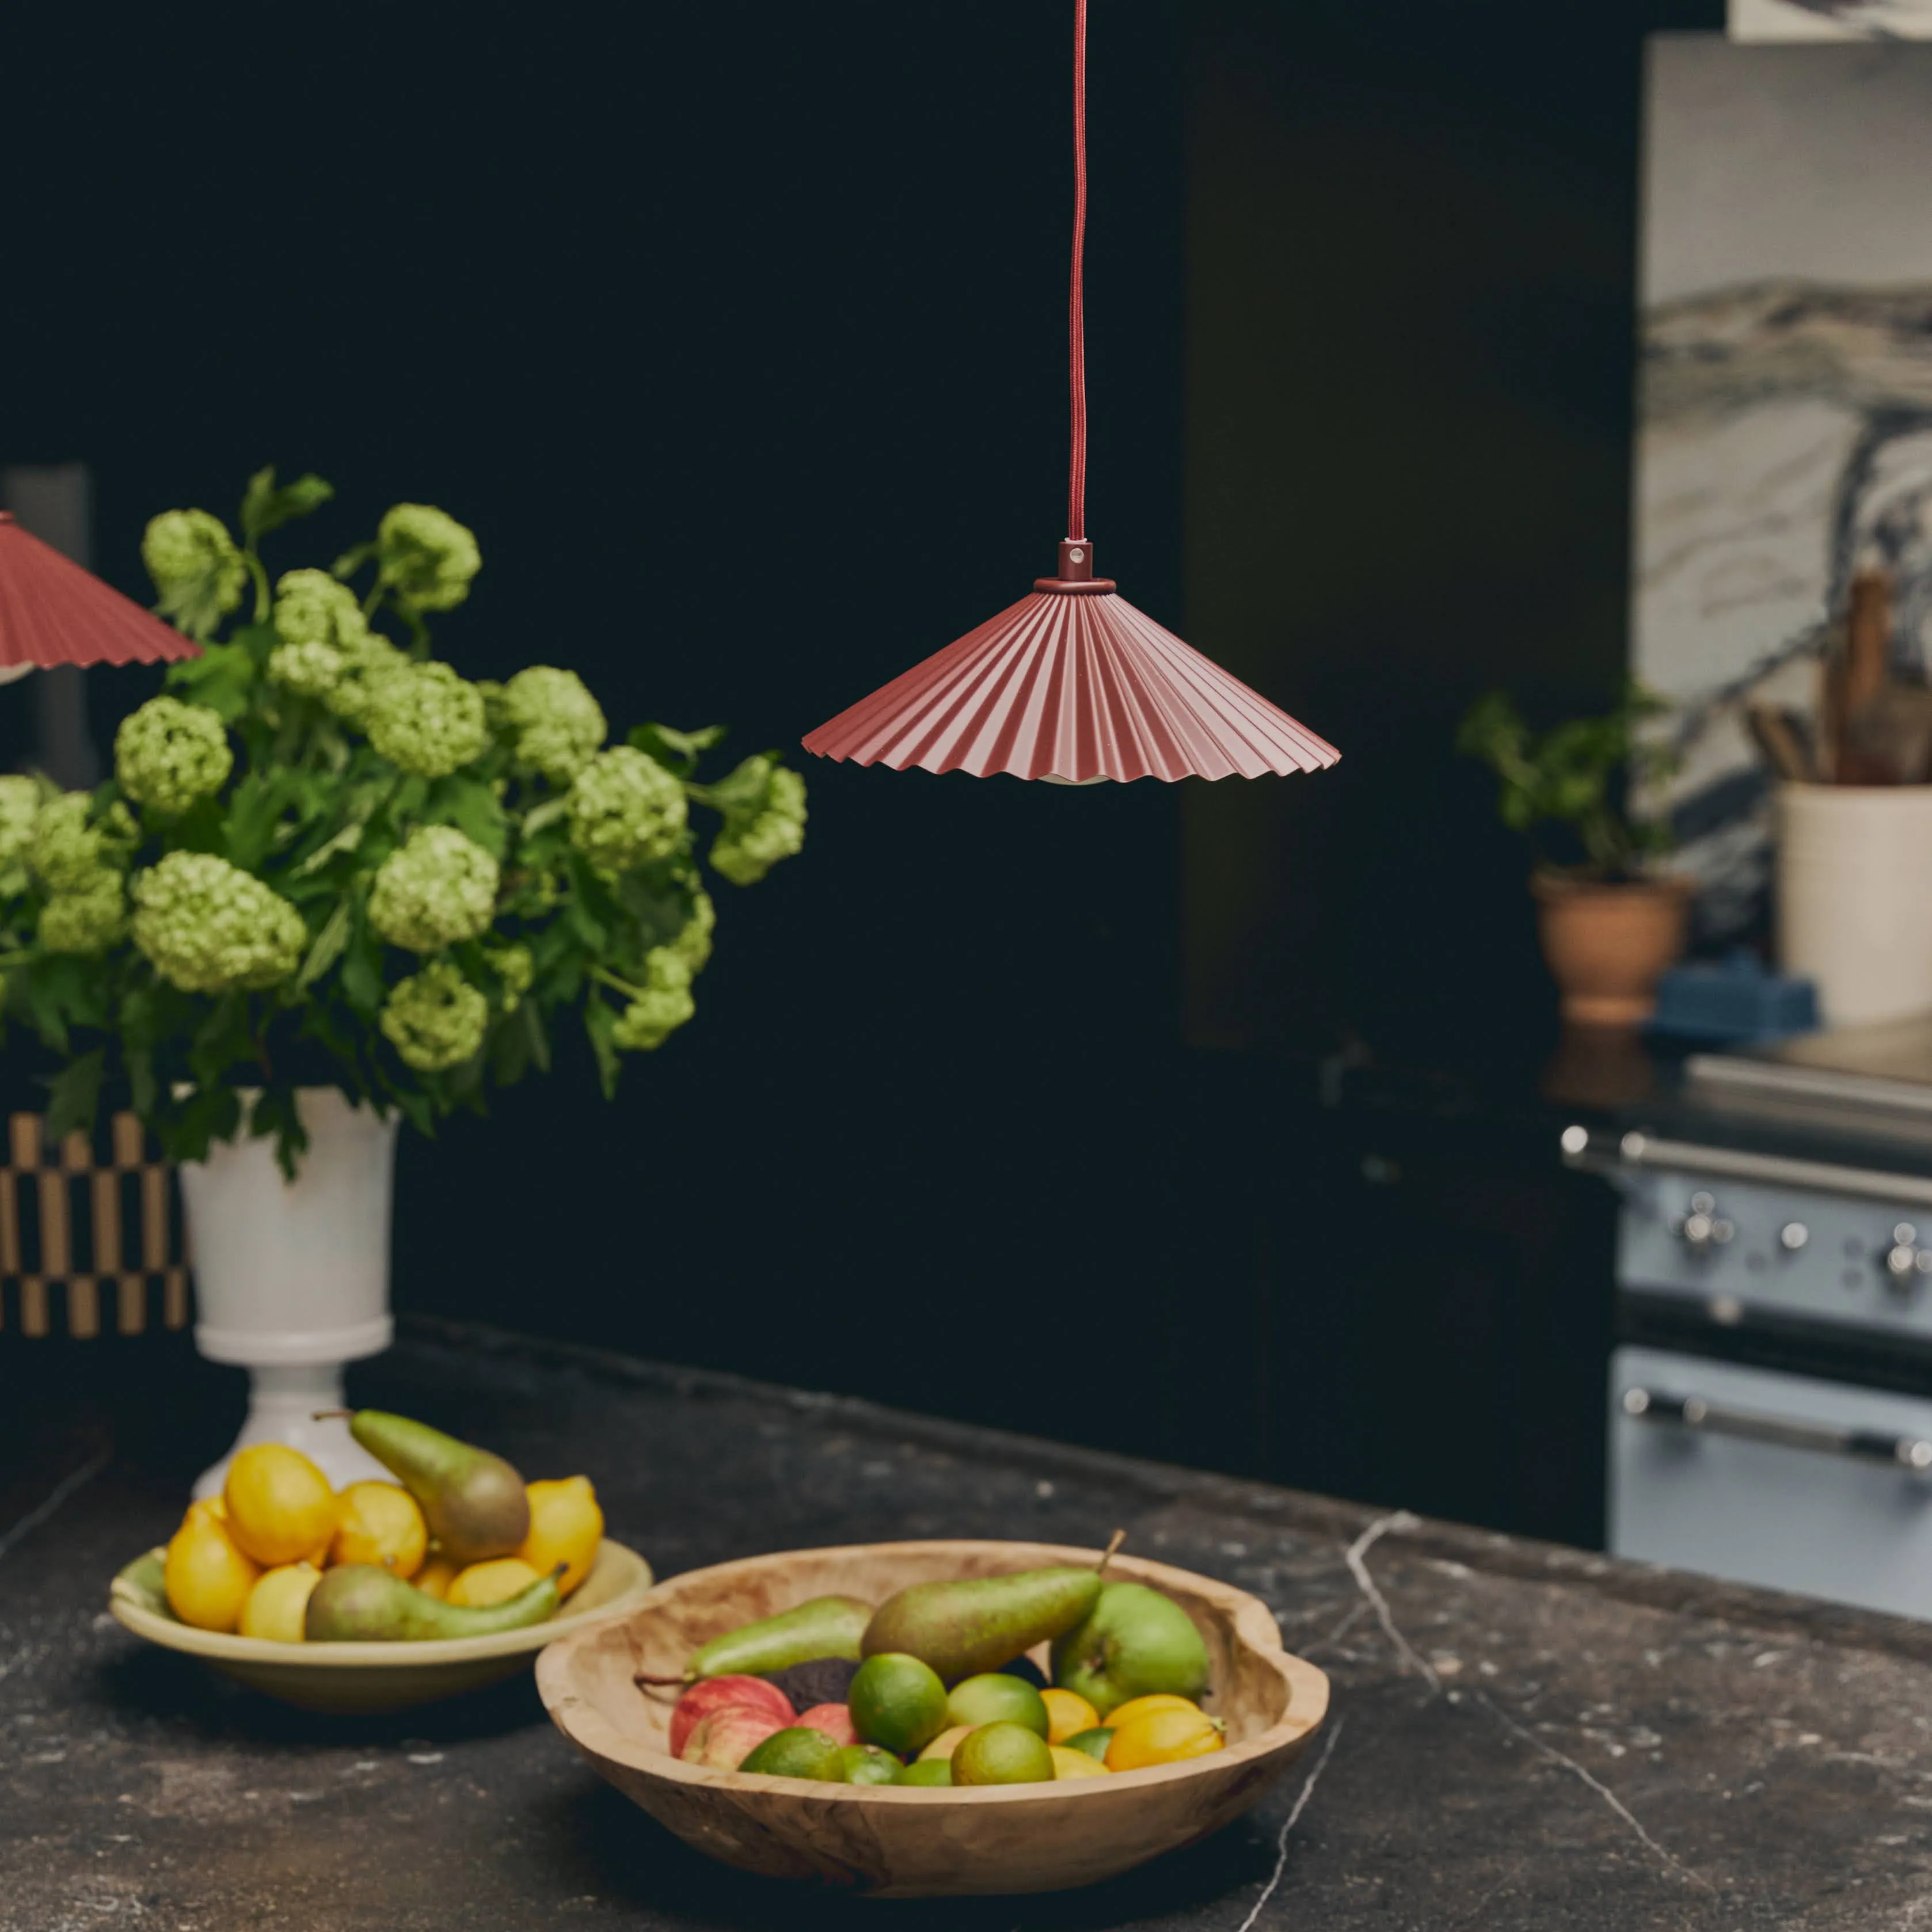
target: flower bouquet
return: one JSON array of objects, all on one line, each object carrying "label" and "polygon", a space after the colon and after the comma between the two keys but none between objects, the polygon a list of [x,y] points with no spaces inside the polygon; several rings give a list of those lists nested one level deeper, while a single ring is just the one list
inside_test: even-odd
[{"label": "flower bouquet", "polygon": [[716,815],[708,864],[731,884],[749,886],[802,844],[804,783],[770,754],[752,756],[712,783],[698,780],[698,761],[723,734],[644,724],[612,746],[604,712],[574,672],[534,665],[500,685],[468,680],[429,655],[428,619],[464,602],[481,562],[472,533],[436,508],[400,503],[330,569],[295,568],[270,581],[262,542],[329,499],[330,487],[313,476],[280,487],[266,470],[248,484],[236,533],[205,510],[171,511],[149,524],[142,548],[163,614],[205,647],[119,728],[112,778],[92,792],[60,794],[35,777],[0,776],[0,962],[5,1012],[57,1055],[50,1132],[88,1127],[105,1084],[122,1087],[172,1158],[200,1161],[214,1142],[272,1136],[284,1172],[292,1176],[305,1144],[296,1092],[320,1085],[430,1132],[437,1119],[550,1062],[554,1029],[568,1012],[584,1025],[608,1094],[625,1054],[654,1049],[693,1016],[692,982],[710,954],[715,912],[695,852],[693,806]]}]

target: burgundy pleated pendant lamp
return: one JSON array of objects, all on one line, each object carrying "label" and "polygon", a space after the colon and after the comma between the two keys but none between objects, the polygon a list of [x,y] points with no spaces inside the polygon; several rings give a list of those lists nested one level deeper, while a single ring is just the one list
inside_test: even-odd
[{"label": "burgundy pleated pendant lamp", "polygon": [[1250,777],[1327,768],[1341,754],[1331,746],[1119,596],[1114,580],[1096,576],[1085,529],[1086,408],[1082,285],[1087,189],[1085,91],[1088,0],[1075,0],[1074,77],[1075,206],[1070,308],[1071,427],[1067,536],[1060,544],[1057,575],[1036,580],[1031,593],[822,725],[802,741],[808,751],[841,761],[1082,784],[1112,779]]},{"label": "burgundy pleated pendant lamp", "polygon": [[9,682],[36,668],[176,660],[200,656],[200,646],[24,529],[10,514],[0,511],[0,682]]}]

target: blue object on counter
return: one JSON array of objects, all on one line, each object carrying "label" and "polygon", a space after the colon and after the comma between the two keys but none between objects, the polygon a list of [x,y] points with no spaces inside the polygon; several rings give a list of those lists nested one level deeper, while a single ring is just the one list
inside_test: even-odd
[{"label": "blue object on counter", "polygon": [[1713,1041],[1744,1042],[1816,1031],[1820,1022],[1814,982],[1770,973],[1755,954],[1740,947],[1720,961],[1688,963],[1670,970],[1659,982],[1657,1010],[1649,1025],[1652,1033]]}]

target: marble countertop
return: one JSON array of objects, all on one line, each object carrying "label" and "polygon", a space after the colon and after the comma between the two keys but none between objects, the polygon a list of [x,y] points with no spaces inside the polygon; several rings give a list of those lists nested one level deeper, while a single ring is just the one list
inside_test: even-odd
[{"label": "marble countertop", "polygon": [[1222,1577],[1264,1598],[1294,1648],[1330,1672],[1335,1694],[1328,1734],[1253,1814],[1211,1840],[1107,1885],[1069,1894],[890,1905],[782,1887],[732,1873],[688,1851],[593,1775],[548,1724],[530,1681],[392,1718],[326,1720],[265,1702],[180,1657],[143,1648],[104,1614],[110,1573],[172,1529],[195,1462],[220,1448],[231,1392],[182,1355],[161,1387],[119,1387],[110,1400],[56,1405],[26,1346],[9,1342],[0,1474],[0,1928],[35,1932],[127,1925],[147,1932],[508,1932],[508,1928],[919,1927],[921,1932],[1041,1932],[1126,1926],[1231,1932],[1773,1928],[1797,1932],[1932,1932],[1932,1629],[1259,1486],[816,1396],[476,1331],[422,1326],[353,1378],[352,1395],[419,1414],[503,1450],[530,1474],[590,1474],[616,1533],[646,1552],[662,1574],[769,1548],[904,1537],[986,1534],[1096,1544],[1121,1525],[1135,1550]]}]

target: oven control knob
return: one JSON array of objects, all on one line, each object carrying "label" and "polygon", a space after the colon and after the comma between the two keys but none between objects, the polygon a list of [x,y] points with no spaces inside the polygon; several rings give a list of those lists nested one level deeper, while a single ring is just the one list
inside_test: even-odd
[{"label": "oven control knob", "polygon": [[1932,1275],[1932,1246],[1920,1245],[1918,1230],[1913,1224],[1901,1222],[1893,1227],[1892,1243],[1882,1256],[1882,1265],[1888,1285],[1895,1294],[1906,1297],[1915,1294],[1925,1276]]},{"label": "oven control knob", "polygon": [[1693,1254],[1703,1254],[1729,1243],[1736,1233],[1734,1224],[1719,1213],[1714,1196],[1701,1190],[1690,1196],[1688,1213],[1673,1217],[1669,1224],[1671,1231]]}]

